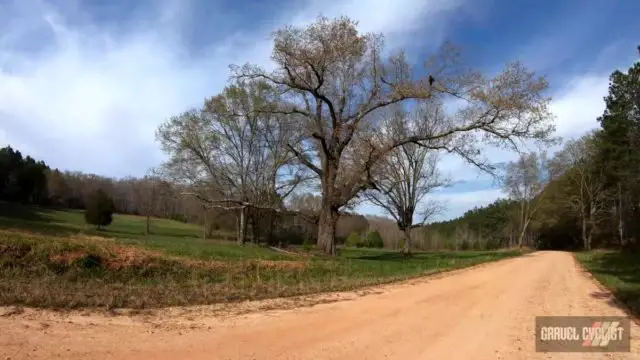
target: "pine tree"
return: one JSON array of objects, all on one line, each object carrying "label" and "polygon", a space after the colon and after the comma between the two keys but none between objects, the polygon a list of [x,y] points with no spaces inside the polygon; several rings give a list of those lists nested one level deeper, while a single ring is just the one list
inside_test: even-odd
[{"label": "pine tree", "polygon": [[636,62],[626,73],[616,70],[610,77],[609,94],[605,98],[606,108],[603,115],[599,119],[602,129],[598,136],[600,152],[598,162],[605,170],[608,185],[616,195],[615,202],[618,238],[623,245],[627,238],[637,235],[640,229],[635,226],[640,210],[637,205],[640,200],[640,174],[637,169],[640,169],[640,62]]}]

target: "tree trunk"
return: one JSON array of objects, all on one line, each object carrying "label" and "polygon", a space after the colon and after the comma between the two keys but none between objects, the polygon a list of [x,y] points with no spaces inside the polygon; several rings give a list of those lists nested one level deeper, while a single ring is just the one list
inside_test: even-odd
[{"label": "tree trunk", "polygon": [[526,226],[523,225],[523,228],[522,228],[518,238],[518,245],[521,250],[523,246],[523,244],[524,238],[526,234]]},{"label": "tree trunk", "polygon": [[206,209],[203,213],[203,240],[206,240],[207,238],[207,214]]},{"label": "tree trunk", "polygon": [[582,223],[582,234],[583,246],[585,250],[590,250],[590,243],[588,238],[587,229],[587,221],[583,216]]},{"label": "tree trunk", "polygon": [[618,199],[617,203],[618,223],[618,233],[619,237],[620,245],[623,246],[625,245],[624,230],[624,222],[622,204],[622,190],[621,183],[618,183]]},{"label": "tree trunk", "polygon": [[410,255],[411,253],[411,228],[405,228],[404,230],[403,228],[404,236],[404,243],[402,251],[404,255]]},{"label": "tree trunk", "polygon": [[318,225],[318,233],[317,246],[322,249],[328,254],[335,255],[335,236],[336,226],[339,216],[339,206],[335,202],[335,194],[336,196],[335,184],[339,163],[335,160],[324,158],[324,172],[321,179],[322,187],[322,201]]},{"label": "tree trunk", "polygon": [[238,218],[238,222],[237,241],[238,245],[244,245],[246,238],[246,208],[242,207],[239,211]]},{"label": "tree trunk", "polygon": [[530,218],[524,210],[523,209],[522,216],[522,225],[520,233],[518,239],[518,243],[520,250],[523,246],[523,243],[525,239],[527,232],[528,227],[530,220]]},{"label": "tree trunk", "polygon": [[323,206],[321,210],[318,227],[318,246],[328,254],[335,255],[335,233],[337,221],[340,213],[334,208],[329,206]]},{"label": "tree trunk", "polygon": [[508,246],[509,248],[513,248],[514,246],[514,229],[512,228],[510,229],[509,230],[509,235]]}]

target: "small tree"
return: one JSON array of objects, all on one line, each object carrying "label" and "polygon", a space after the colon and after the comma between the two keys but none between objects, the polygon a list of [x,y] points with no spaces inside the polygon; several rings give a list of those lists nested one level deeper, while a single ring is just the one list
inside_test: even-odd
[{"label": "small tree", "polygon": [[112,216],[115,210],[115,207],[112,199],[102,190],[96,190],[90,197],[87,203],[87,207],[84,216],[87,224],[95,225],[99,231],[100,227],[109,225],[112,221]]},{"label": "small tree", "polygon": [[519,227],[518,244],[521,249],[531,221],[542,203],[541,200],[544,194],[545,186],[549,182],[548,163],[545,153],[540,154],[533,152],[522,154],[518,160],[508,163],[503,185],[504,190],[509,194],[511,198],[519,203]]},{"label": "small tree", "polygon": [[[396,220],[398,228],[403,232],[402,251],[406,254],[411,254],[411,237],[412,229],[419,227],[432,216],[437,214],[442,209],[442,205],[431,201],[427,201],[426,196],[435,189],[446,185],[448,181],[441,176],[438,170],[438,151],[415,143],[408,143],[392,150],[372,168],[372,175],[376,185],[376,189],[365,192],[364,197],[375,205],[381,208]],[[394,115],[383,118],[380,126],[380,142],[404,136],[412,129],[418,129],[422,126],[433,122],[433,118],[441,117],[443,112],[439,103],[435,101],[422,103],[412,112],[406,112],[398,109]],[[416,221],[413,216],[417,213],[421,213],[422,218]]]},{"label": "small tree", "polygon": [[362,244],[362,239],[359,233],[355,231],[352,231],[346,240],[346,245],[349,247],[360,247]]},{"label": "small tree", "polygon": [[382,248],[384,247],[384,243],[382,238],[379,232],[375,230],[367,234],[366,247],[375,248]]}]

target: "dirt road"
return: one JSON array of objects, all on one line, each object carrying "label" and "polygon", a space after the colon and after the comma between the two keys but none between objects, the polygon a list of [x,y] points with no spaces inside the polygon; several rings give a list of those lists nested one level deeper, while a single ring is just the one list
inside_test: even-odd
[{"label": "dirt road", "polygon": [[[578,268],[570,254],[558,252],[540,252],[519,258],[498,262],[436,278],[423,279],[407,284],[380,287],[377,293],[364,296],[340,295],[341,300],[297,309],[256,311],[241,315],[211,315],[212,308],[197,308],[186,311],[175,309],[162,314],[106,317],[98,314],[69,314],[64,316],[48,312],[28,310],[22,313],[0,317],[0,359],[192,359],[509,359],[640,359],[640,328],[632,324],[632,353],[601,354],[569,353],[536,353],[534,342],[534,315],[624,315],[623,311],[612,305],[608,294]],[[278,303],[265,302],[239,306],[235,312],[254,306]]]}]

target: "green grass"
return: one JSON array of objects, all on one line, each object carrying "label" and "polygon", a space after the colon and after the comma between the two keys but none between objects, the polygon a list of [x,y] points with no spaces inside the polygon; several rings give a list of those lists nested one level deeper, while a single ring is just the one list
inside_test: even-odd
[{"label": "green grass", "polygon": [[112,223],[104,229],[99,231],[92,226],[85,224],[83,211],[75,210],[59,210],[19,205],[0,202],[0,229],[18,229],[45,235],[75,235],[79,233],[90,235],[113,238],[120,243],[140,246],[154,250],[160,250],[170,255],[190,257],[203,260],[219,259],[224,260],[235,260],[259,258],[276,260],[290,258],[283,254],[263,247],[248,245],[239,248],[233,241],[224,240],[233,238],[233,234],[221,232],[214,234],[215,239],[202,239],[202,226],[165,219],[153,218],[151,224],[151,235],[145,235],[146,223],[146,217],[140,216],[115,214]]},{"label": "green grass", "polygon": [[82,212],[11,206],[0,209],[0,230],[0,249],[0,305],[23,305],[60,308],[89,307],[119,307],[142,308],[212,303],[300,295],[328,291],[348,290],[370,285],[386,283],[520,255],[517,251],[419,252],[408,258],[397,252],[377,249],[341,249],[339,257],[285,255],[257,245],[240,246],[227,241],[201,239],[198,226],[154,218],[152,236],[144,235],[145,221],[143,217],[117,215],[107,230],[98,232],[84,225]]},{"label": "green grass", "polygon": [[595,278],[612,291],[616,298],[628,306],[631,311],[636,315],[640,315],[640,253],[636,253],[615,251],[600,251],[582,252],[576,254],[577,259],[593,274]]}]

